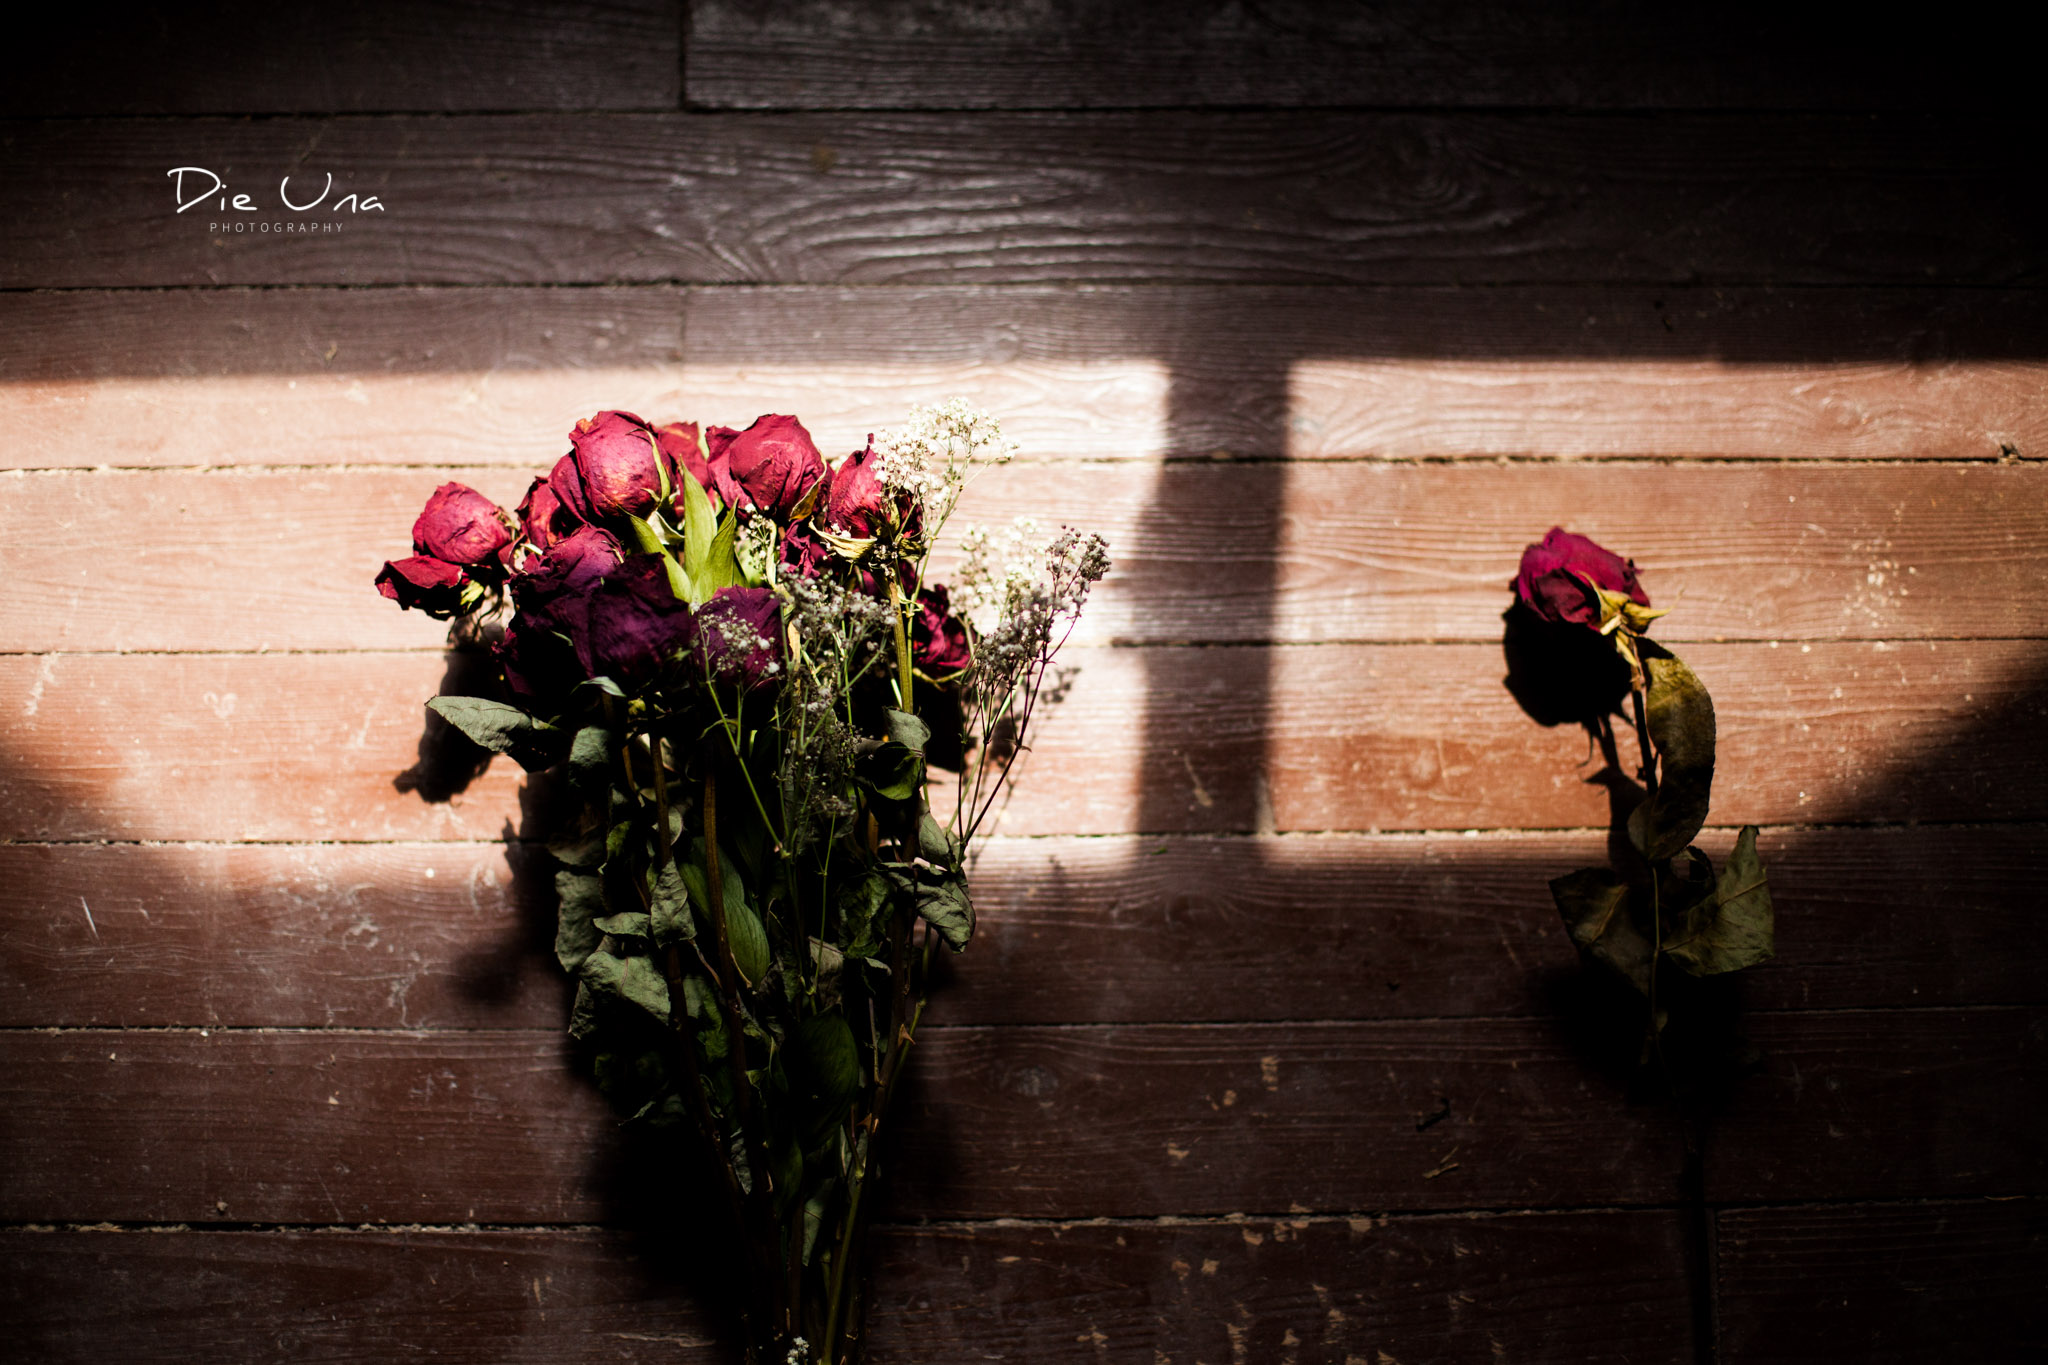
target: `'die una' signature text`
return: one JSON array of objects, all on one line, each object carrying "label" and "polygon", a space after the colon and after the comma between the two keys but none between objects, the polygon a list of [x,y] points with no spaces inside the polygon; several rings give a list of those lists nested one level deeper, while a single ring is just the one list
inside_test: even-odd
[{"label": "'die una' signature text", "polygon": [[[167,172],[174,180],[174,194],[178,202],[177,212],[181,214],[217,198],[217,212],[263,212],[247,193],[229,193],[222,177],[206,168],[182,165]],[[293,202],[289,175],[280,181],[279,198],[285,209],[297,213],[309,212],[324,205],[333,189],[333,175],[327,172],[324,185],[308,203]],[[327,211],[334,213],[346,212],[387,211],[378,196],[348,193],[333,201]],[[187,196],[187,176],[204,178],[209,182]]]}]

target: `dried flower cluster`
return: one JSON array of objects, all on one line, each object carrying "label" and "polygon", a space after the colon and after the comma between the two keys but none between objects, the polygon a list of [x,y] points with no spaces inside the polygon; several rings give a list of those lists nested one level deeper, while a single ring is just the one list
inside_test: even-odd
[{"label": "dried flower cluster", "polygon": [[[559,841],[557,957],[579,983],[571,1032],[590,1044],[597,1081],[632,1120],[688,1137],[725,1190],[742,1254],[751,1359],[837,1365],[861,1357],[860,1207],[875,1173],[875,1143],[924,1010],[933,946],[963,949],[975,927],[964,858],[1042,696],[1048,667],[1109,563],[1100,537],[1012,531],[998,564],[974,536],[957,610],[945,585],[924,581],[933,546],[975,469],[1013,454],[996,421],[958,401],[924,409],[830,468],[795,417],[765,415],[744,431],[602,413],[576,425],[569,450],[510,513],[458,483],[438,489],[414,526],[414,556],[385,565],[377,587],[402,605],[456,620],[462,638],[492,638],[508,701],[442,696],[429,705],[479,743],[534,768],[559,767],[583,800],[581,824]],[[964,770],[948,819],[929,809],[928,767]]]}]

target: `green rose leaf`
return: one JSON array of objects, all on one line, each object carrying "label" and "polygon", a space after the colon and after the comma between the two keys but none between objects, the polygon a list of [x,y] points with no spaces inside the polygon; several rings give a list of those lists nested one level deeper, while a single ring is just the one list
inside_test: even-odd
[{"label": "green rose leaf", "polygon": [[558,960],[565,971],[575,974],[587,957],[600,943],[602,932],[594,921],[607,913],[600,877],[565,869],[556,874],[555,882],[559,903],[555,949]]},{"label": "green rose leaf", "polygon": [[932,735],[928,725],[915,715],[895,709],[887,709],[884,714],[889,739],[922,755]]},{"label": "green rose leaf", "polygon": [[974,933],[975,918],[964,874],[958,871],[921,868],[910,871],[884,870],[898,890],[912,896],[917,914],[927,921],[953,952],[962,951]]},{"label": "green rose leaf", "polygon": [[1630,815],[1628,826],[1631,841],[1653,864],[1673,856],[1688,847],[1706,821],[1715,759],[1716,727],[1711,697],[1694,673],[1674,655],[1645,640],[1639,645],[1646,674],[1646,724],[1659,758],[1659,789]]},{"label": "green rose leaf", "polygon": [[602,726],[586,726],[576,731],[568,752],[569,775],[572,785],[580,789],[594,789],[605,784],[613,738],[611,733]]},{"label": "green rose leaf", "polygon": [[608,934],[616,936],[645,938],[650,936],[650,918],[647,912],[632,910],[598,917],[593,922],[597,928]]},{"label": "green rose leaf", "polygon": [[964,852],[963,845],[959,839],[928,811],[921,818],[919,829],[919,853],[925,861],[950,870],[959,868]]},{"label": "green rose leaf", "polygon": [[889,883],[878,873],[871,872],[859,880],[845,885],[839,895],[837,905],[839,918],[841,951],[848,957],[865,959],[875,957],[881,950],[885,923],[878,923],[889,900]]},{"label": "green rose leaf", "polygon": [[566,751],[567,736],[559,729],[538,720],[515,707],[481,698],[458,696],[437,696],[426,703],[428,708],[465,734],[471,741],[493,753],[509,755],[531,772],[560,762]]},{"label": "green rose leaf", "polygon": [[1767,875],[1756,852],[1756,826],[1745,826],[1716,882],[1713,894],[1688,911],[1678,937],[1665,951],[1684,970],[1697,977],[1734,971],[1769,960],[1774,954],[1774,915]]},{"label": "green rose leaf", "polygon": [[769,963],[769,946],[766,932],[761,920],[752,909],[742,902],[735,904],[728,895],[726,910],[728,940],[735,964],[748,985],[756,984],[765,976]]},{"label": "green rose leaf", "polygon": [[689,890],[680,865],[670,860],[660,867],[653,890],[650,920],[652,934],[656,942],[663,945],[695,938],[695,924],[689,912]]},{"label": "green rose leaf", "polygon": [[890,740],[860,759],[856,772],[861,782],[879,796],[892,801],[907,801],[915,795],[925,774],[926,764],[921,752]]},{"label": "green rose leaf", "polygon": [[610,997],[637,1005],[665,1024],[669,1021],[669,996],[666,982],[649,958],[642,956],[620,957],[602,949],[589,953],[580,970],[581,980],[590,986],[596,995]]},{"label": "green rose leaf", "polygon": [[1648,994],[1653,953],[1651,942],[1637,926],[1633,890],[1608,868],[1587,868],[1549,882],[1556,904],[1573,940],[1583,954],[1616,972],[1643,994]]},{"label": "green rose leaf", "polygon": [[835,1119],[861,1088],[862,1074],[854,1036],[843,1014],[831,1011],[804,1020],[794,1031],[789,1041],[799,1083],[813,1098],[824,1103]]}]

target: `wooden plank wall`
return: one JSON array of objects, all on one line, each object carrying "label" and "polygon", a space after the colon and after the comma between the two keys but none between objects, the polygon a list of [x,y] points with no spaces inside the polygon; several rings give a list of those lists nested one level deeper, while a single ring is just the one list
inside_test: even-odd
[{"label": "wooden plank wall", "polygon": [[[1029,454],[976,488],[978,514],[1055,516],[1109,532],[1118,563],[1071,655],[1077,674],[977,872],[988,924],[935,1004],[875,1246],[879,1359],[1167,1362],[2017,1360],[2042,1350],[2048,1254],[2048,995],[2037,923],[2048,803],[2048,333],[2037,130],[2019,48],[1961,12],[1907,28],[1729,5],[1639,13],[1588,3],[1055,5],[624,0],[579,8],[439,3],[57,13],[12,47],[0,93],[0,1351],[19,1360],[730,1360],[690,1215],[577,1074],[547,949],[546,788],[422,733],[420,699],[465,677],[433,623],[392,611],[368,586],[430,487],[455,476],[511,501],[576,417],[605,406],[726,421],[796,410],[837,454],[912,401],[962,392],[1005,415]],[[1709,1103],[1694,1169],[1674,1110],[1631,1080],[1616,1007],[1578,969],[1543,882],[1602,853],[1607,812],[1577,734],[1538,727],[1502,688],[1501,611],[1520,546],[1558,521],[1634,553],[1724,727],[1711,850],[1757,821],[1780,904],[1780,958],[1714,1005],[1756,1060]],[[166,170],[203,164],[265,201],[283,174],[384,202],[321,236],[228,232],[172,208]]]}]

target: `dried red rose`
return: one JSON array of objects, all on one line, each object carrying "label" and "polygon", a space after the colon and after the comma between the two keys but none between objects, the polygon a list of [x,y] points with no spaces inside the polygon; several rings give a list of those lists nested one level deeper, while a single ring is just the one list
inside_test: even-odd
[{"label": "dried red rose", "polygon": [[1600,630],[1603,614],[1597,589],[1623,594],[1644,608],[1651,602],[1639,582],[1635,565],[1589,539],[1553,526],[1542,542],[1526,547],[1513,586],[1520,601],[1544,620]]},{"label": "dried red rose", "polygon": [[[665,484],[672,489],[675,482],[673,459],[661,450],[654,428],[632,413],[608,411],[580,421],[569,436],[584,507],[576,508],[586,519],[597,520],[620,515],[646,516],[659,502]],[[563,489],[556,492],[571,501]]]},{"label": "dried red rose", "polygon": [[456,615],[463,609],[464,589],[471,581],[462,567],[429,555],[418,555],[385,564],[375,581],[381,594],[408,609],[418,608],[431,616],[444,618]]},{"label": "dried red rose", "polygon": [[780,672],[780,601],[772,589],[736,587],[719,590],[695,612],[691,644],[704,671],[714,680],[750,690],[771,682]]},{"label": "dried red rose", "polygon": [[745,501],[777,520],[785,523],[806,496],[827,474],[823,459],[803,425],[793,416],[763,415],[743,432],[715,426],[708,434],[713,465],[723,458]]},{"label": "dried red rose", "polygon": [[630,691],[651,682],[662,664],[672,657],[690,638],[692,621],[689,606],[674,595],[662,557],[653,553],[628,557],[589,594],[585,627],[576,641],[579,658],[590,676],[607,676]]},{"label": "dried red rose", "polygon": [[952,681],[972,665],[973,655],[965,624],[950,613],[949,595],[944,585],[934,584],[919,592],[917,614],[912,623],[911,638],[914,666],[923,676],[941,683]]},{"label": "dried red rose", "polygon": [[415,552],[458,566],[495,568],[500,551],[510,544],[514,536],[511,520],[499,506],[480,493],[460,483],[451,482],[441,485],[431,496],[412,528]]}]

